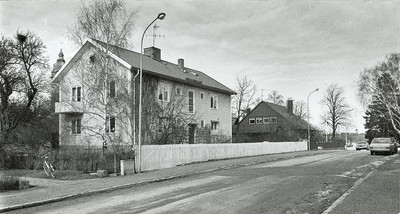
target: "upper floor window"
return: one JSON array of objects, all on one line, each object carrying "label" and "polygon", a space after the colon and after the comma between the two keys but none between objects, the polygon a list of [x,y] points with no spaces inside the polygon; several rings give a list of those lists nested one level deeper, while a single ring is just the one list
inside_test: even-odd
[{"label": "upper floor window", "polygon": [[89,58],[89,59],[91,63],[95,63],[96,59],[95,55],[91,55]]},{"label": "upper floor window", "polygon": [[211,95],[211,108],[214,109],[218,109],[218,96],[216,95]]},{"label": "upper floor window", "polygon": [[81,101],[81,87],[73,87],[72,90],[72,101]]},{"label": "upper floor window", "polygon": [[277,123],[277,117],[271,117],[270,120],[271,123]]},{"label": "upper floor window", "polygon": [[204,92],[200,92],[200,98],[201,100],[205,100],[205,93]]},{"label": "upper floor window", "polygon": [[256,124],[262,124],[263,120],[263,118],[261,117],[257,117],[256,120]]},{"label": "upper floor window", "polygon": [[268,124],[270,122],[270,118],[268,117],[263,117],[263,122],[264,124]]},{"label": "upper floor window", "polygon": [[249,118],[249,124],[255,124],[255,118]]},{"label": "upper floor window", "polygon": [[109,84],[109,95],[111,98],[115,98],[116,96],[116,86],[115,81],[110,81]]},{"label": "upper floor window", "polygon": [[71,121],[71,133],[74,134],[81,134],[81,127],[82,127],[81,123],[81,119],[75,118],[74,117]]},{"label": "upper floor window", "polygon": [[170,88],[169,84],[161,83],[159,83],[158,88],[158,100],[160,101],[164,101],[169,102],[169,94]]},{"label": "upper floor window", "polygon": [[194,113],[194,98],[195,94],[194,96],[194,91],[190,90],[189,91],[188,96],[189,94],[189,101],[188,99],[189,103],[189,113]]},{"label": "upper floor window", "polygon": [[178,86],[176,86],[175,90],[175,94],[180,95],[182,95],[182,87]]}]

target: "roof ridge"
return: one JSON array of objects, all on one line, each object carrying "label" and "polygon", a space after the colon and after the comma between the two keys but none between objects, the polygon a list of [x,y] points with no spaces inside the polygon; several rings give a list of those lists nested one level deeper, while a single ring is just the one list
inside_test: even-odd
[{"label": "roof ridge", "polygon": [[[184,76],[187,74],[175,72],[178,68],[178,64],[164,60],[155,60],[148,56],[143,54],[143,55],[148,57],[149,59],[146,58],[146,63],[143,63],[143,70],[150,73],[154,75],[159,75],[177,80],[178,81],[187,81],[196,80],[187,84],[191,85],[195,84],[199,87],[205,87],[217,91],[224,93],[233,94],[237,94],[233,90],[229,88],[215,79],[211,77],[204,72],[188,67],[184,68],[196,74],[193,74],[197,77],[194,79],[190,77]],[[127,63],[137,68],[138,64],[137,59],[131,59],[133,58],[128,56],[131,54],[142,54],[132,50],[103,42],[96,39],[90,39],[95,43],[99,45],[104,48],[107,44],[112,47],[109,51]],[[166,69],[161,68],[160,66],[166,66]],[[151,61],[147,60],[151,59]]]}]

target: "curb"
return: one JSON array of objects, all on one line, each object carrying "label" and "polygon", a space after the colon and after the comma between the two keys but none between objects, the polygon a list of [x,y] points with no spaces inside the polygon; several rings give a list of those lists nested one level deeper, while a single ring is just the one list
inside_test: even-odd
[{"label": "curb", "polygon": [[219,167],[206,170],[179,175],[152,179],[145,181],[116,186],[100,189],[89,191],[82,192],[74,194],[57,197],[46,200],[38,201],[19,205],[11,206],[3,208],[0,208],[0,213],[21,209],[37,206],[48,204],[65,200],[72,198],[88,196],[99,193],[104,193],[113,191],[121,189],[144,185],[157,182],[161,182],[175,179],[188,177],[201,174],[209,173],[221,170],[227,170],[235,168],[247,166],[260,164],[264,163],[277,161],[295,158],[299,157],[315,155],[315,154],[300,155],[287,158],[276,158],[268,160],[254,161],[249,163],[245,163],[229,165]]},{"label": "curb", "polygon": [[181,178],[183,178],[195,175],[208,173],[220,170],[240,167],[241,163],[235,167],[234,165],[233,165],[225,166],[217,168],[186,174],[174,176],[165,177],[134,183],[122,185],[106,188],[83,192],[65,196],[57,197],[51,199],[33,202],[24,204],[18,205],[2,208],[0,208],[0,213],[5,212],[21,209],[52,203],[61,201],[72,198],[88,196],[99,193],[104,193],[113,191],[121,189],[144,185],[157,182],[161,182]]}]

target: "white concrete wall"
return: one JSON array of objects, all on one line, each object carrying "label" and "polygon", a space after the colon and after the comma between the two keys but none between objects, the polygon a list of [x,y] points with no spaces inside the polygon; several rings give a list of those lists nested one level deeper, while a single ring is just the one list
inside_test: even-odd
[{"label": "white concrete wall", "polygon": [[178,165],[196,162],[212,160],[241,157],[290,152],[301,151],[307,150],[307,141],[302,141],[300,142],[284,142],[262,143],[245,143],[223,144],[182,144],[160,145],[142,145],[142,162],[141,160],[142,165],[141,170],[144,171],[174,167]]}]

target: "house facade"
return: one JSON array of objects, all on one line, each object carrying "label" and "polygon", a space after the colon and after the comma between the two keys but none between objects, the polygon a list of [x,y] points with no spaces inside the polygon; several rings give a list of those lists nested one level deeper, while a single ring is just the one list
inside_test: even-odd
[{"label": "house facade", "polygon": [[233,134],[240,140],[246,142],[261,142],[266,141],[273,142],[277,142],[298,141],[302,139],[307,139],[307,122],[301,119],[294,114],[293,113],[293,100],[288,100],[286,107],[268,102],[262,101],[241,120],[232,126]]},{"label": "house facade", "polygon": [[[69,146],[74,145],[85,146],[120,145],[132,146],[137,144],[138,134],[139,72],[140,54],[126,49],[106,44],[100,41],[90,39],[86,42],[69,62],[65,63],[53,77],[52,82],[58,86],[59,96],[55,105],[55,111],[59,116],[59,138],[60,146]],[[184,60],[179,58],[176,64],[161,59],[161,50],[155,47],[145,48],[143,58],[142,139],[142,144],[191,143],[219,143],[224,140],[229,142],[232,134],[231,123],[230,102],[233,91],[202,72],[184,66]]]}]

